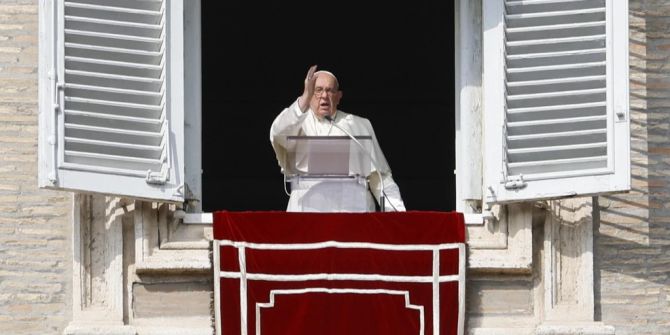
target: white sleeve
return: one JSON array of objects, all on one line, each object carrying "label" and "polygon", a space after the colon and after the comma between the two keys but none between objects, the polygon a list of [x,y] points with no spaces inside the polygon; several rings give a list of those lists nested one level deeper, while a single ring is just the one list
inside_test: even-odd
[{"label": "white sleeve", "polygon": [[299,135],[303,122],[308,114],[300,110],[298,99],[292,104],[283,110],[275,119],[272,124],[270,131],[270,140],[278,162],[283,171],[286,165],[287,141],[287,136]]},{"label": "white sleeve", "polygon": [[[386,173],[382,173],[382,177],[384,181],[384,193],[386,194],[385,203],[385,211],[406,211],[406,209],[400,193],[398,185],[396,184],[391,175],[390,170]],[[369,176],[370,189],[378,203],[380,203],[381,188],[381,184],[379,181],[379,174],[374,173]]]},{"label": "white sleeve", "polygon": [[[377,163],[379,171],[383,179],[384,191],[386,196],[385,201],[385,206],[384,211],[406,211],[404,203],[402,199],[398,185],[393,181],[391,170],[382,151],[370,122],[366,119],[364,119],[365,126],[372,137],[373,143],[373,156]],[[379,179],[379,174],[373,171],[369,177],[370,189],[379,204],[382,191],[382,184]]]}]

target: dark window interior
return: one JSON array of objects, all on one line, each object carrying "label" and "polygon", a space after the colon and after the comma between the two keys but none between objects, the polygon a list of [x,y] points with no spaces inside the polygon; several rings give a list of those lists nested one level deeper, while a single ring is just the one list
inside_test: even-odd
[{"label": "dark window interior", "polygon": [[450,1],[421,0],[394,6],[387,2],[366,1],[352,5],[334,2],[312,3],[308,8],[282,1],[260,4],[248,1],[202,1],[203,60],[203,207],[205,211],[224,210],[284,210],[288,199],[283,190],[283,179],[269,141],[269,128],[275,116],[302,93],[304,77],[309,66],[315,64],[336,74],[344,94],[339,109],[370,119],[408,210],[452,210],[455,204],[454,149],[454,5]]}]

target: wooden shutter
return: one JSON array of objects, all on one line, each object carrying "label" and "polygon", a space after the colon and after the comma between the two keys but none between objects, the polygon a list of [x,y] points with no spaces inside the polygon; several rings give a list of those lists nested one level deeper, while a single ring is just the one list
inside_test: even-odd
[{"label": "wooden shutter", "polygon": [[86,191],[159,200],[183,201],[183,123],[183,66],[181,62],[183,21],[179,4],[167,8],[168,0],[64,0],[49,8],[51,20],[45,19],[41,27],[41,47],[51,47],[40,52],[49,56],[40,58],[41,82],[41,116],[40,143],[41,147],[40,184],[47,187]]},{"label": "wooden shutter", "polygon": [[502,202],[551,198],[628,190],[630,186],[628,96],[628,39],[627,2],[614,0],[529,0],[519,1],[489,0],[483,2],[484,24],[484,74],[485,182],[487,202]]}]

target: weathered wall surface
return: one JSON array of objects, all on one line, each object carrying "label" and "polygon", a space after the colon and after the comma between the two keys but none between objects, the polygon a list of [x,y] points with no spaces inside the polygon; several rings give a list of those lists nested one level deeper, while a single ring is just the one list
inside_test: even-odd
[{"label": "weathered wall surface", "polygon": [[38,29],[37,0],[1,0],[0,5],[0,334],[61,334],[71,317],[71,266],[71,197],[69,193],[42,191],[37,188],[37,79]]},{"label": "weathered wall surface", "polygon": [[601,213],[598,231],[595,236],[596,272],[596,316],[600,316],[606,323],[616,326],[617,334],[670,334],[670,1],[663,0],[630,1],[630,56],[632,193],[599,198]]}]

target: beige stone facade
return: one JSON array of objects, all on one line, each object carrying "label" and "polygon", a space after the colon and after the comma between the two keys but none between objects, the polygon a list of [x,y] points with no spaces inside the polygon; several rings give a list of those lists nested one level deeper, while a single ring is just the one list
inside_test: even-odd
[{"label": "beige stone facade", "polygon": [[[41,190],[37,189],[37,47],[38,8],[36,0],[1,0],[0,5],[0,334],[211,334],[211,271],[208,239],[212,233],[207,226],[184,226],[172,206],[123,199]],[[632,192],[598,198],[593,212],[591,197],[529,204],[522,210],[530,215],[511,216],[510,221],[488,227],[494,234],[504,228],[511,236],[499,245],[486,245],[485,238],[472,244],[471,261],[480,263],[469,272],[467,284],[467,329],[474,334],[612,334],[670,334],[670,100],[670,1],[634,1],[630,1],[630,73]],[[481,260],[489,258],[509,262],[506,269],[497,270]],[[482,234],[471,231],[473,239]]]},{"label": "beige stone facade", "polygon": [[599,198],[600,214],[596,238],[596,315],[617,328],[617,334],[670,334],[670,215],[670,185],[669,181],[670,161],[670,1],[630,1],[630,80],[632,191],[627,194]]},{"label": "beige stone facade", "polygon": [[72,279],[71,224],[72,194],[41,190],[37,188],[37,144],[38,114],[37,89],[38,19],[36,1],[0,1],[0,334],[60,334],[72,317]]}]

